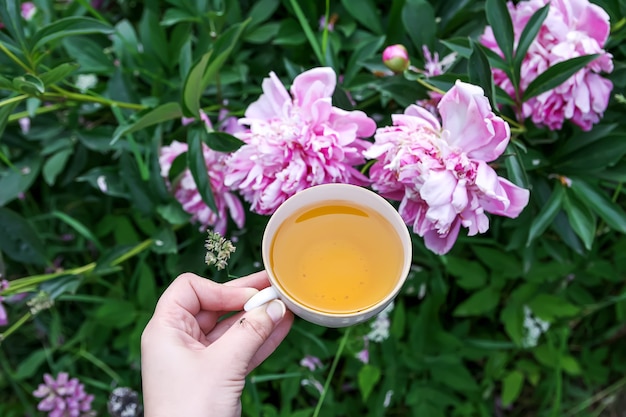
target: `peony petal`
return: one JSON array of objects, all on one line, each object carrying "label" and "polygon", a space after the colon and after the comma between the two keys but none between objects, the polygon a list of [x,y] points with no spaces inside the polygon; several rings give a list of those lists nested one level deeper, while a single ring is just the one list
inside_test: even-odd
[{"label": "peony petal", "polygon": [[283,116],[285,109],[285,105],[291,103],[291,98],[284,86],[274,72],[271,72],[269,78],[265,78],[262,83],[262,87],[263,93],[256,102],[252,103],[246,110],[245,114],[245,118],[268,119]]},{"label": "peony petal", "polygon": [[441,235],[434,230],[429,231],[423,236],[425,245],[431,251],[439,255],[443,255],[450,251],[457,239],[460,228],[460,221],[457,219],[452,225],[448,233],[444,235]]},{"label": "peony petal", "polygon": [[528,204],[530,191],[528,190],[517,186],[506,179],[499,177],[498,179],[500,187],[505,195],[508,202],[507,204],[503,204],[499,201],[495,200],[490,201],[491,204],[482,204],[485,210],[490,213],[511,218],[516,218]]},{"label": "peony petal", "polygon": [[440,101],[439,108],[442,119],[443,129],[448,132],[446,138],[449,144],[464,151],[471,157],[489,162],[494,160],[501,155],[508,143],[510,136],[510,129],[507,123],[492,112],[491,107],[481,88],[474,85],[457,81],[454,87],[447,92]]},{"label": "peony petal", "polygon": [[329,67],[317,67],[302,73],[295,77],[291,88],[291,92],[294,98],[296,105],[300,107],[307,108],[320,98],[331,98],[336,86],[336,75],[333,69]]}]

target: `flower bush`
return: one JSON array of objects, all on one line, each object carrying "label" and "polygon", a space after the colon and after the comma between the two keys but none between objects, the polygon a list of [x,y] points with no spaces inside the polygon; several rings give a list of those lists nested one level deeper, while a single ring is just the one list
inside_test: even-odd
[{"label": "flower bush", "polygon": [[0,7],[0,416],[141,415],[140,336],[160,294],[176,275],[190,271],[221,283],[261,269],[260,240],[270,215],[291,195],[319,183],[342,182],[368,187],[389,200],[404,218],[413,238],[413,263],[407,283],[392,305],[372,321],[344,329],[327,329],[297,319],[285,343],[250,375],[242,399],[244,416],[416,415],[421,416],[615,416],[626,408],[626,369],[625,212],[626,150],[626,6],[620,0],[541,0],[457,2],[453,0],[359,1],[278,0],[236,1],[6,0]]}]

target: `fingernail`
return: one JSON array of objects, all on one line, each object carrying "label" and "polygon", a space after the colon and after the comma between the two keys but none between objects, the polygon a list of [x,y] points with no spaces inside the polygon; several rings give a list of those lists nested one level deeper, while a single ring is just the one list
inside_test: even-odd
[{"label": "fingernail", "polygon": [[279,300],[273,300],[266,306],[266,312],[271,319],[274,323],[278,323],[284,316],[286,312],[286,308],[283,302]]}]

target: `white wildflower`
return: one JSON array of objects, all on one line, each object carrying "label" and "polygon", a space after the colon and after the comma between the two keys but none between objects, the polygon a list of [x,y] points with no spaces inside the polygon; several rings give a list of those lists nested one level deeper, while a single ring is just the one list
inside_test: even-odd
[{"label": "white wildflower", "polygon": [[379,343],[385,340],[389,337],[390,321],[389,315],[394,307],[393,301],[380,313],[376,316],[375,320],[371,324],[371,330],[366,336],[368,340]]},{"label": "white wildflower", "polygon": [[96,86],[98,82],[97,76],[93,74],[81,74],[76,77],[75,87],[83,93],[92,88]]},{"label": "white wildflower", "polygon": [[524,306],[524,320],[523,325],[525,334],[522,343],[524,347],[529,348],[537,346],[539,337],[549,329],[550,323],[540,318],[533,315],[532,310],[528,306]]}]

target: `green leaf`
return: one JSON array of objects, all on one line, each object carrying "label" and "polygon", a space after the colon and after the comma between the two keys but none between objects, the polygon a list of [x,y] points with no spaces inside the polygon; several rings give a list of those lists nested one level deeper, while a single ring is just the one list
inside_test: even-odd
[{"label": "green leaf", "polygon": [[99,308],[95,310],[94,319],[103,326],[111,328],[122,328],[131,324],[135,321],[136,315],[135,305],[130,301],[126,300],[109,298],[106,303],[102,304]]},{"label": "green leaf", "polygon": [[377,54],[385,41],[385,37],[376,37],[363,43],[359,44],[351,55],[344,73],[343,85],[349,86],[354,78],[363,67],[363,63]]},{"label": "green leaf", "polygon": [[157,213],[166,221],[172,225],[180,225],[187,224],[191,216],[190,214],[184,211],[180,203],[176,201],[166,205],[161,205],[157,207]]},{"label": "green leaf", "polygon": [[160,22],[161,25],[166,27],[174,25],[178,23],[185,22],[201,22],[201,17],[185,10],[174,8],[168,8]]},{"label": "green leaf", "polygon": [[580,173],[587,173],[591,171],[600,171],[612,166],[621,161],[626,153],[626,135],[622,132],[614,132],[590,143],[574,152],[568,154],[559,161],[554,162],[555,171],[566,174],[571,172]]},{"label": "green leaf", "polygon": [[51,212],[51,215],[57,218],[65,223],[86,239],[94,243],[97,248],[101,251],[103,250],[103,246],[98,239],[87,226],[86,226],[78,220],[72,217],[65,213],[55,210]]},{"label": "green leaf", "polygon": [[531,224],[527,243],[527,247],[548,228],[560,210],[561,210],[565,194],[563,186],[556,184],[548,200],[542,205],[541,209]]},{"label": "green leaf", "polygon": [[31,95],[37,95],[45,93],[45,88],[44,84],[40,78],[31,74],[25,74],[24,76],[20,76],[13,78],[13,84],[14,88],[19,91]]},{"label": "green leaf", "polygon": [[101,45],[97,42],[89,38],[80,36],[65,38],[62,41],[63,45],[67,51],[68,55],[72,57],[79,65],[82,73],[89,73],[104,74],[108,75],[115,72],[115,66],[113,60],[107,54]]},{"label": "green leaf", "polygon": [[472,392],[476,392],[479,388],[473,376],[460,360],[456,363],[438,363],[432,366],[430,370],[432,375],[433,380],[440,382],[457,391],[466,394]]},{"label": "green leaf", "polygon": [[445,256],[445,266],[447,271],[452,275],[457,278],[456,284],[465,289],[473,289],[482,288],[487,282],[488,275],[486,270],[482,267],[480,263],[466,259],[450,256]]},{"label": "green leaf", "polygon": [[246,32],[244,39],[247,42],[255,44],[265,44],[270,43],[272,39],[278,35],[280,27],[280,22],[271,22],[266,24],[259,26],[250,31]]},{"label": "green leaf", "polygon": [[183,97],[182,95],[183,112],[189,117],[200,118],[200,99],[206,86],[202,86],[202,79],[207,67],[212,54],[214,53],[212,49],[201,57],[197,63],[193,65],[186,77],[183,86]]},{"label": "green leaf", "polygon": [[619,125],[616,122],[611,124],[601,124],[597,125],[590,131],[581,131],[570,136],[554,151],[553,155],[554,161],[567,160],[570,154],[577,153],[575,152],[582,148],[588,148],[595,142],[603,139],[613,133]]},{"label": "green leaf", "polygon": [[64,63],[46,72],[39,75],[41,80],[45,86],[49,86],[58,82],[66,78],[80,66],[76,63]]},{"label": "green leaf", "polygon": [[495,308],[499,304],[500,298],[500,293],[493,287],[489,286],[474,293],[467,299],[457,306],[453,312],[453,316],[461,317],[474,316],[486,314]]},{"label": "green leaf", "polygon": [[46,349],[38,349],[31,353],[25,358],[21,360],[19,365],[13,377],[16,381],[20,381],[32,377],[45,362],[47,358],[48,352]]},{"label": "green leaf", "polygon": [[493,31],[494,36],[497,43],[502,52],[507,63],[512,63],[514,42],[514,34],[512,21],[505,1],[499,0],[486,0],[485,9],[487,20]]},{"label": "green leaf", "polygon": [[377,12],[376,4],[371,0],[361,0],[357,2],[349,0],[341,0],[341,4],[352,17],[370,31],[377,35],[383,34],[383,29],[381,23],[381,17]]},{"label": "green leaf", "polygon": [[626,233],[626,213],[622,208],[607,197],[604,192],[600,190],[596,187],[580,179],[571,178],[571,189],[581,201],[585,203],[589,207],[601,218],[605,221],[608,226],[622,233]]},{"label": "green leaf", "polygon": [[6,169],[0,172],[0,206],[4,206],[29,189],[39,174],[42,163],[42,159],[40,155],[31,154],[19,161],[14,163],[12,167],[4,168]]},{"label": "green leaf", "polygon": [[505,152],[505,156],[504,160],[508,175],[508,179],[516,185],[520,187],[528,189],[530,186],[527,175],[526,170],[522,161],[521,150],[512,143],[509,143]]},{"label": "green leaf", "polygon": [[[18,100],[8,104],[4,104],[0,109],[0,143],[2,142],[2,138],[3,134],[8,122],[8,120],[14,109],[22,102],[27,98],[23,96]],[[0,201],[2,200],[2,196],[0,194]],[[1,182],[1,177],[0,180]]]},{"label": "green leaf", "polygon": [[514,73],[517,81],[520,79],[521,65],[528,49],[536,37],[549,11],[549,3],[537,10],[528,21],[523,30],[520,36],[515,53],[513,67],[514,65]]},{"label": "green leaf", "polygon": [[153,191],[149,186],[148,181],[142,178],[137,162],[128,152],[124,152],[120,158],[119,167],[120,165],[120,177],[127,187],[130,193],[131,201],[137,209],[145,215],[152,214],[155,209],[156,203],[153,195]]},{"label": "green leaf", "polygon": [[0,1],[0,20],[6,29],[23,48],[25,45],[24,30],[22,24],[21,10],[20,5],[22,3],[14,0]]},{"label": "green leaf", "polygon": [[408,0],[405,4],[402,10],[402,20],[405,30],[416,49],[421,51],[423,45],[427,45],[431,50],[434,46],[437,31],[435,11],[432,6],[426,0]]},{"label": "green leaf", "polygon": [[220,36],[213,46],[213,48],[202,56],[198,62],[192,67],[186,77],[183,85],[182,106],[185,116],[199,118],[200,100],[206,88],[215,78],[237,44],[241,34],[249,21],[248,20],[231,27]]},{"label": "green leaf", "polygon": [[320,65],[326,65],[326,61],[319,43],[317,38],[310,25],[306,15],[304,13],[298,3],[298,0],[290,0],[290,4],[293,9],[297,19],[301,27],[301,31],[299,32],[304,32],[305,35],[310,44],[317,59]]},{"label": "green leaf", "polygon": [[63,171],[70,157],[73,153],[73,148],[65,148],[55,153],[50,157],[46,161],[43,166],[43,170],[42,172],[44,179],[48,185],[52,186],[55,184],[57,176]]},{"label": "green leaf", "polygon": [[472,47],[470,38],[462,37],[454,37],[456,38],[451,38],[447,40],[440,40],[440,42],[454,52],[456,52],[460,56],[467,59],[471,56],[472,52]]},{"label": "green leaf", "polygon": [[36,49],[45,44],[54,40],[65,38],[69,36],[98,33],[107,34],[113,33],[114,29],[110,24],[88,17],[67,17],[55,21],[43,27],[36,32],[31,39],[32,48]]},{"label": "green leaf", "polygon": [[551,369],[560,368],[570,375],[580,375],[581,371],[580,365],[578,363],[571,355],[563,354],[546,345],[541,345],[533,349],[533,354],[539,363]]},{"label": "green leaf", "polygon": [[524,102],[531,98],[550,90],[560,85],[581,69],[598,57],[597,54],[576,57],[555,64],[542,73],[529,84],[523,94],[523,100]]},{"label": "green leaf", "polygon": [[203,126],[195,129],[191,129],[189,136],[188,150],[187,155],[188,161],[188,165],[195,183],[198,191],[205,203],[214,213],[218,212],[213,194],[207,169],[206,162],[204,158],[202,146],[203,142],[203,131],[206,135],[206,130]]},{"label": "green leaf", "polygon": [[542,319],[551,322],[559,318],[570,317],[574,316],[580,312],[580,308],[572,304],[562,297],[550,294],[541,293],[538,294],[527,303],[528,307],[532,310],[533,314]]},{"label": "green leaf", "polygon": [[177,253],[177,247],[176,236],[172,229],[163,227],[153,236],[154,243],[152,247],[152,252],[160,254],[170,254]]},{"label": "green leaf", "polygon": [[594,240],[596,232],[596,217],[589,207],[578,199],[569,189],[565,196],[563,207],[567,215],[570,224],[573,229],[580,238],[584,244],[586,249],[590,250]]},{"label": "green leaf", "polygon": [[3,76],[0,75],[0,89],[13,91],[16,89],[15,88],[12,82],[8,79]]},{"label": "green leaf", "polygon": [[492,273],[502,277],[513,278],[520,276],[522,268],[518,259],[511,253],[495,248],[483,246],[476,246],[472,248],[477,257],[484,263]]},{"label": "green leaf", "polygon": [[219,132],[215,131],[213,132],[209,132],[205,137],[205,143],[212,149],[219,152],[234,152],[246,143],[234,136],[224,132]]},{"label": "green leaf", "polygon": [[151,110],[142,116],[135,122],[129,125],[118,127],[115,132],[111,141],[111,145],[113,145],[123,136],[156,124],[175,119],[182,118],[183,114],[179,104],[174,102],[170,102],[159,106]]},{"label": "green leaf", "polygon": [[491,67],[483,46],[472,40],[471,42],[472,50],[472,54],[469,59],[468,66],[468,74],[471,82],[483,88],[484,92],[490,103],[492,108],[496,108],[495,93],[495,87]]},{"label": "green leaf", "polygon": [[515,402],[519,396],[523,387],[524,377],[523,373],[517,370],[515,370],[508,373],[502,380],[502,390],[501,399],[503,407],[507,407]]},{"label": "green leaf", "polygon": [[518,305],[513,303],[508,303],[503,309],[500,315],[500,320],[503,324],[506,332],[513,342],[518,346],[523,346],[523,324],[524,316],[522,308]]},{"label": "green leaf", "polygon": [[117,167],[95,167],[90,170],[76,179],[77,182],[87,182],[94,188],[107,195],[128,199],[129,195],[121,178],[120,171]]},{"label": "green leaf", "polygon": [[137,269],[138,279],[136,292],[138,305],[143,309],[149,311],[153,310],[158,298],[155,277],[151,268],[144,262],[138,264]]},{"label": "green leaf", "polygon": [[358,380],[358,384],[363,400],[366,401],[369,396],[377,383],[381,377],[381,372],[380,368],[372,365],[366,364],[359,370],[357,378]]},{"label": "green leaf", "polygon": [[39,236],[33,227],[19,214],[5,207],[0,207],[0,237],[0,250],[10,258],[18,262],[22,262],[26,264],[46,265],[48,263],[45,254],[45,247]]},{"label": "green leaf", "polygon": [[249,16],[250,20],[250,27],[256,26],[268,20],[274,13],[278,7],[280,3],[278,0],[260,0],[255,2],[250,10]]}]

